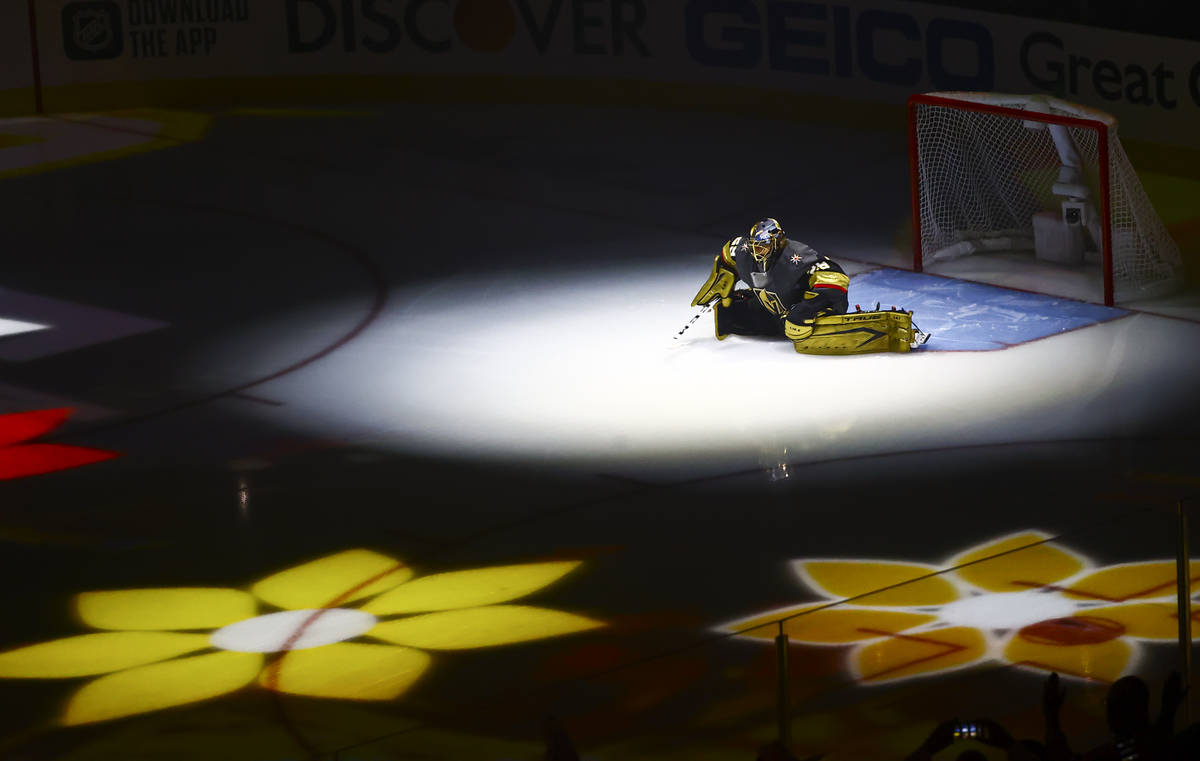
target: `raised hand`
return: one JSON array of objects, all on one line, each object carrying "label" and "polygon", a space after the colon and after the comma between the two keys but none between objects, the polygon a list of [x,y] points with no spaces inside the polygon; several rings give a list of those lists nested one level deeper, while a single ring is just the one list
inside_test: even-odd
[{"label": "raised hand", "polygon": [[1056,722],[1061,708],[1065,702],[1066,688],[1061,686],[1059,677],[1056,672],[1052,672],[1045,682],[1043,690],[1043,713],[1048,722],[1053,718]]},{"label": "raised hand", "polygon": [[1163,688],[1161,704],[1163,711],[1169,711],[1173,713],[1182,703],[1190,687],[1184,685],[1180,672],[1176,671],[1172,671],[1165,682]]},{"label": "raised hand", "polygon": [[1173,671],[1168,675],[1163,687],[1159,713],[1156,724],[1159,731],[1165,735],[1170,736],[1174,731],[1175,716],[1179,707],[1184,701],[1189,690],[1189,686],[1184,684],[1183,678],[1179,671]]}]

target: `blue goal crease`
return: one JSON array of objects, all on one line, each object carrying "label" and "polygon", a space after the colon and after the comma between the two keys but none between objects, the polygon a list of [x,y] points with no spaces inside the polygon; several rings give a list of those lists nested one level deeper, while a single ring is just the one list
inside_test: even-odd
[{"label": "blue goal crease", "polygon": [[881,268],[855,276],[850,283],[849,298],[851,311],[858,305],[865,311],[873,308],[877,301],[883,310],[894,306],[913,313],[914,321],[922,330],[933,335],[923,349],[945,351],[966,350],[981,351],[1001,349],[1111,320],[1129,314],[1126,310],[1059,297],[1018,291],[1001,287],[888,268]]}]

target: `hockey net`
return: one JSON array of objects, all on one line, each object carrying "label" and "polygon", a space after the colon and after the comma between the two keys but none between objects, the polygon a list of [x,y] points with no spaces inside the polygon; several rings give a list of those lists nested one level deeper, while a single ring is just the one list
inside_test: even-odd
[{"label": "hockey net", "polygon": [[1178,248],[1155,212],[1118,138],[1116,120],[1108,114],[1051,97],[962,92],[943,92],[911,96],[909,104],[914,240],[914,268],[918,271],[936,262],[989,251],[1033,251],[1039,259],[1100,270],[1106,304],[1162,295],[1178,286],[1183,268]]}]

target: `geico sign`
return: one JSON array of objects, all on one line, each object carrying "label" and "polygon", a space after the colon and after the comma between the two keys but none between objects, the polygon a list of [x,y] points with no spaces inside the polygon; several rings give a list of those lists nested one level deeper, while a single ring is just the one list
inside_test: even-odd
[{"label": "geico sign", "polygon": [[414,47],[435,54],[452,50],[455,39],[465,47],[480,52],[496,53],[506,49],[520,27],[525,30],[539,54],[546,54],[552,43],[581,55],[651,55],[642,36],[647,17],[646,0],[550,0],[544,3],[525,0],[362,0],[285,0],[289,53],[311,53],[326,48],[340,36],[341,48],[348,52],[363,49],[377,53],[391,52],[407,39]]},{"label": "geico sign", "polygon": [[705,65],[734,68],[755,68],[765,57],[772,70],[824,76],[853,76],[855,65],[864,76],[876,82],[909,86],[917,84],[925,72],[936,89],[945,90],[992,90],[995,78],[994,43],[990,31],[978,23],[937,17],[924,24],[907,13],[872,9],[854,10],[845,6],[798,0],[688,0],[685,13],[687,49],[694,60]]}]

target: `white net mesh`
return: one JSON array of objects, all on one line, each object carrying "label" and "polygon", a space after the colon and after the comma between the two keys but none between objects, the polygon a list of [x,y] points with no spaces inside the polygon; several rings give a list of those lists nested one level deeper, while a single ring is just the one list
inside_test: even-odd
[{"label": "white net mesh", "polygon": [[[1034,248],[1034,214],[1053,214],[1060,217],[1063,199],[1084,199],[1091,235],[1087,262],[1100,269],[1100,226],[1107,225],[1110,234],[1114,291],[1118,301],[1167,293],[1177,285],[1183,268],[1178,248],[1154,210],[1118,139],[1115,120],[1106,114],[1052,98],[981,93],[931,93],[936,96],[956,100],[954,104],[917,103],[914,116],[916,132],[920,238],[924,264],[980,250],[1017,250]],[[1099,178],[1107,170],[1110,184],[1110,212],[1107,221],[1103,217]],[[976,103],[1020,109],[1028,119],[973,109]],[[1054,123],[1054,116],[1089,119],[1095,126],[1069,126]],[[1099,143],[1102,126],[1107,126],[1108,166],[1102,168]]]}]

